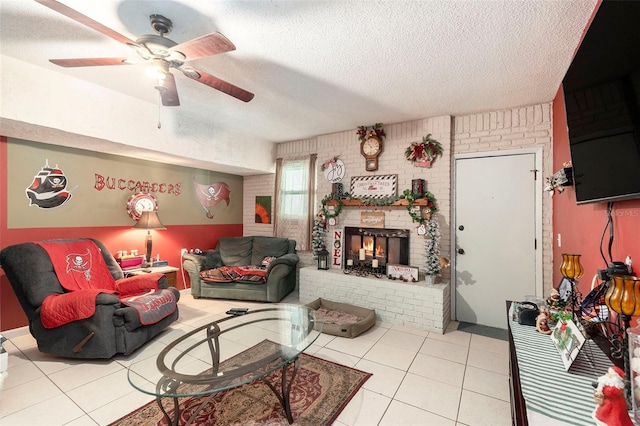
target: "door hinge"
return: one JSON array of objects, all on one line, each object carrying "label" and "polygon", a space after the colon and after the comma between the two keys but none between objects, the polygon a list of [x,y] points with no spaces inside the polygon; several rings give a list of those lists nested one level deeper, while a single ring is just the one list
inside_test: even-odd
[{"label": "door hinge", "polygon": [[534,250],[537,250],[537,239],[534,239]]}]

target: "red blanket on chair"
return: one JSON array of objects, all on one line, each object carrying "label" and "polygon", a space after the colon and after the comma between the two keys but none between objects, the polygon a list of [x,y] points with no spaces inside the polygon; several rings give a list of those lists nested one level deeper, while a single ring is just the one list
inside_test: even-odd
[{"label": "red blanket on chair", "polygon": [[41,309],[40,317],[45,328],[54,328],[78,320],[89,318],[95,313],[96,303],[96,298],[99,293],[118,293],[121,298],[158,289],[157,282],[163,274],[152,274],[127,278],[116,281],[111,274],[98,247],[93,241],[87,240],[64,243],[36,243],[46,250],[50,258],[59,281],[67,293],[51,295],[44,299]]},{"label": "red blanket on chair", "polygon": [[44,242],[36,243],[46,250],[50,258],[59,281],[63,288],[69,291],[91,289],[97,289],[116,292],[116,284],[97,245],[90,240],[81,240],[63,243],[57,242],[48,243]]}]

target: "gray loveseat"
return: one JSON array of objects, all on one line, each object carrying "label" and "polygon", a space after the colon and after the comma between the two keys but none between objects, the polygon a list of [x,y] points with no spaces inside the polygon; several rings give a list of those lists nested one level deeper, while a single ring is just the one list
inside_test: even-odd
[{"label": "gray loveseat", "polygon": [[[256,301],[278,302],[295,289],[297,264],[299,259],[296,253],[296,241],[292,239],[261,236],[247,236],[243,237],[225,237],[220,239],[215,250],[208,250],[200,254],[185,254],[183,265],[185,270],[189,273],[192,296],[196,298],[200,297]],[[239,267],[248,267],[252,266],[263,270],[266,279],[261,280],[239,277],[229,282],[214,282],[210,280],[203,279],[202,276],[209,276],[208,272],[224,266]],[[267,266],[262,266],[266,258],[271,258]]]}]

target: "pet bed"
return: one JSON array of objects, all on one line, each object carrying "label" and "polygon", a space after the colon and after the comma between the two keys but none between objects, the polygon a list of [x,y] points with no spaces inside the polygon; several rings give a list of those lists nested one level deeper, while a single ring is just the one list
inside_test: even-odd
[{"label": "pet bed", "polygon": [[320,298],[305,305],[306,306],[316,311],[316,321],[323,324],[322,332],[328,334],[344,337],[352,338],[361,334],[366,331],[376,323],[375,310],[359,307],[344,303],[330,301],[325,299]]}]

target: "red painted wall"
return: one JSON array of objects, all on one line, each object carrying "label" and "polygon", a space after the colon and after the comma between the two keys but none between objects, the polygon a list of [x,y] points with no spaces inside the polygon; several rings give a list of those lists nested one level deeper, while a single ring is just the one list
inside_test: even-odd
[{"label": "red painted wall", "polygon": [[[562,263],[562,253],[572,253],[581,254],[581,262],[585,270],[584,275],[578,285],[584,296],[589,291],[592,279],[598,270],[607,267],[600,253],[600,241],[607,219],[606,211],[607,203],[577,205],[573,187],[568,187],[563,193],[554,195],[553,200],[553,210],[554,248],[553,252],[554,284],[557,285],[561,279],[559,268]],[[627,255],[631,256],[636,276],[640,274],[640,199],[615,202],[612,214],[615,232],[612,255],[614,261],[624,261]],[[559,170],[563,163],[570,160],[570,153],[563,93],[560,87],[553,103],[553,157],[554,171]],[[609,228],[601,248],[608,259]],[[561,248],[557,243],[558,234],[561,234]]]},{"label": "red painted wall", "polygon": [[[135,230],[128,226],[101,227],[39,228],[7,229],[7,139],[0,136],[0,248],[24,242],[58,238],[90,237],[100,240],[113,253],[119,250],[138,249],[140,253],[146,253],[146,231]],[[166,225],[166,231],[152,231],[153,245],[153,255],[160,253],[162,259],[166,259],[171,266],[180,267],[180,248],[199,248],[203,250],[214,247],[220,237],[243,235],[243,224],[227,225]],[[27,325],[27,320],[3,271],[0,268],[0,331],[21,327]],[[183,282],[182,271],[178,271],[178,288],[186,288],[188,284],[188,274],[183,275],[187,282]]]}]

